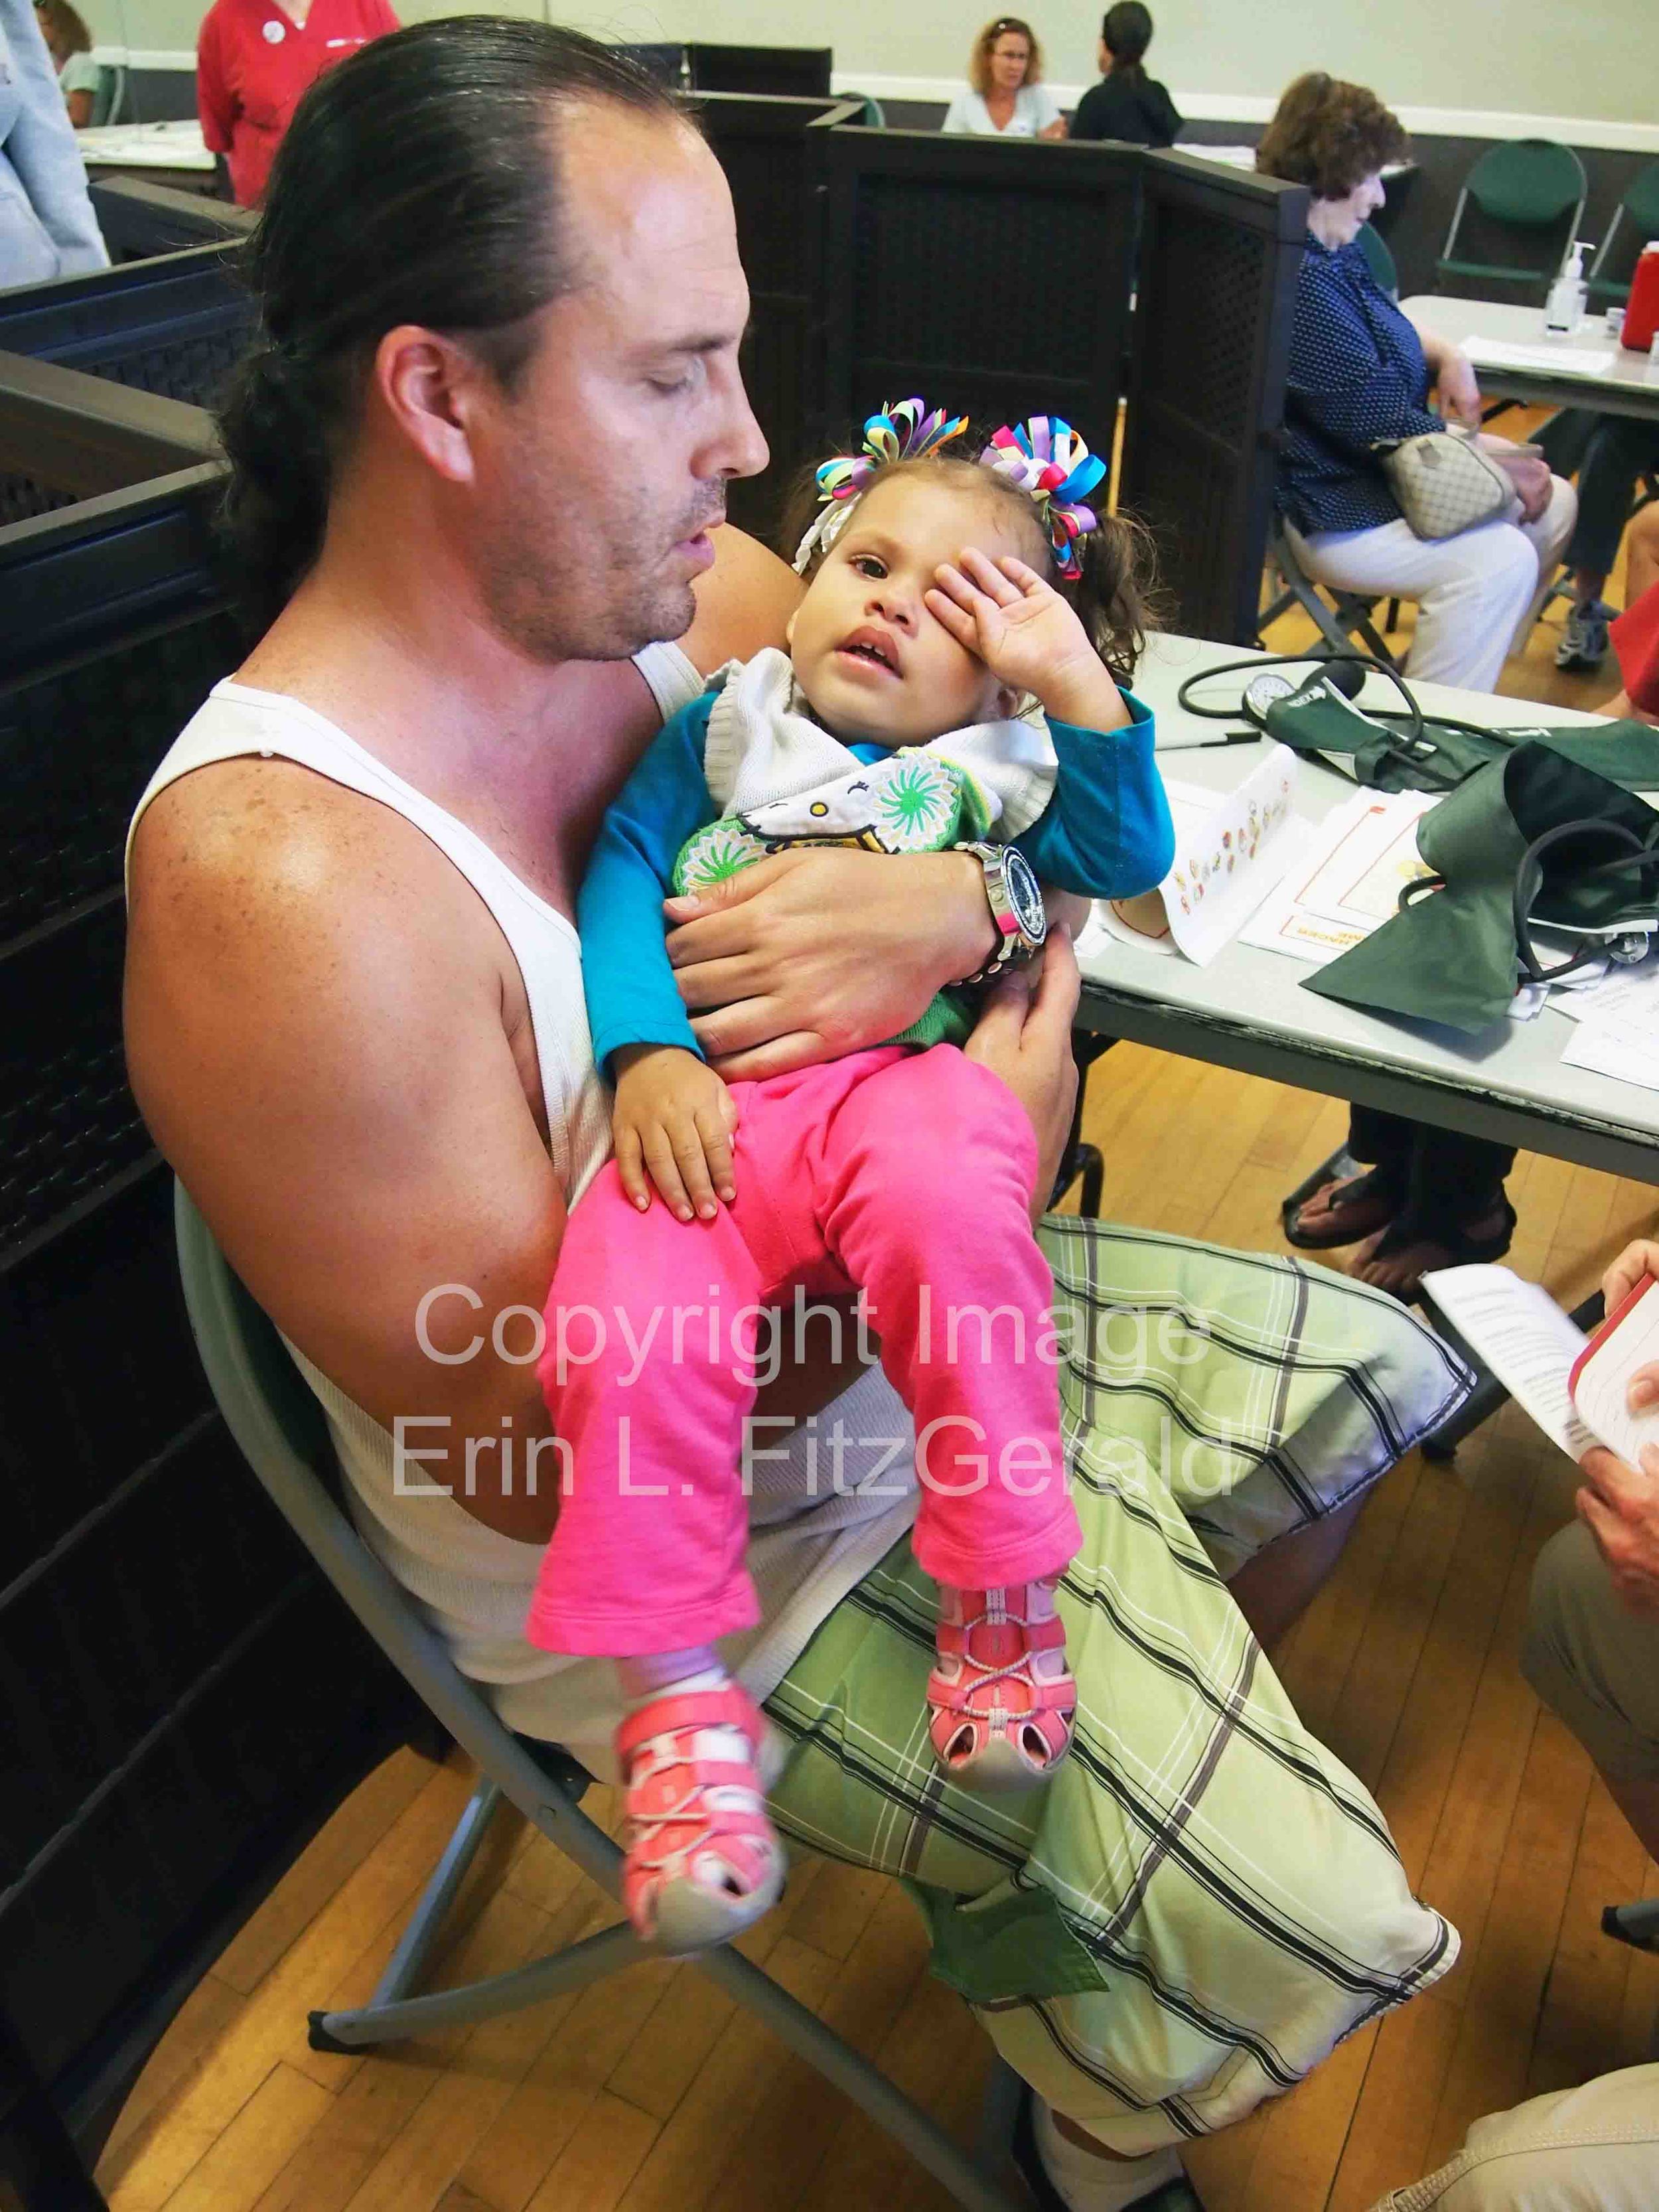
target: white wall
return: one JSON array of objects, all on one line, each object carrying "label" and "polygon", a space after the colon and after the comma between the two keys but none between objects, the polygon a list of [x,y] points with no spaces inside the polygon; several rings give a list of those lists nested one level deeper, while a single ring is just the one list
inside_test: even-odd
[{"label": "white wall", "polygon": [[[1532,0],[1383,0],[1370,7],[1307,0],[1153,0],[1158,29],[1151,58],[1153,69],[1176,92],[1219,96],[1223,113],[1255,114],[1299,70],[1317,66],[1367,84],[1395,107],[1504,112],[1659,125],[1659,8],[1655,0],[1578,0],[1565,9]],[[893,79],[915,79],[914,96],[928,97],[961,76],[967,49],[981,18],[975,0],[912,0],[903,8],[849,8],[823,0],[547,0],[557,17],[610,37],[832,46],[838,83],[871,83],[897,94]],[[151,51],[192,48],[202,0],[79,0],[100,43]],[[1086,1],[1026,0],[1036,31],[1048,43],[1048,76],[1058,85],[1078,86],[1092,79],[1098,8]],[[400,0],[405,21],[460,12],[544,13],[535,0]]]}]

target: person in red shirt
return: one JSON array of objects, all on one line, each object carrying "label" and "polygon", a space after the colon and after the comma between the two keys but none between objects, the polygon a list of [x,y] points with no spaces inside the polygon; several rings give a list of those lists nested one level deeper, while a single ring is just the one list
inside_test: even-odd
[{"label": "person in red shirt", "polygon": [[1623,690],[1601,710],[1613,715],[1629,715],[1659,725],[1659,502],[1644,507],[1632,523],[1627,541],[1626,611],[1612,624],[1610,637],[1624,681]]},{"label": "person in red shirt", "polygon": [[239,206],[255,205],[262,198],[275,152],[301,97],[317,77],[375,38],[400,28],[388,0],[215,0],[202,24],[198,51],[198,108],[208,149],[227,157],[233,194]]}]

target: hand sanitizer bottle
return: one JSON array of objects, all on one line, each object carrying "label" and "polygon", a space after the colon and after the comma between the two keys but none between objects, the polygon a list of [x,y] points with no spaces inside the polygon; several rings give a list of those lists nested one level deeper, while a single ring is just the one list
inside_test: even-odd
[{"label": "hand sanitizer bottle", "polygon": [[1583,258],[1591,241],[1572,241],[1567,248],[1560,271],[1550,288],[1545,313],[1545,331],[1547,335],[1562,337],[1574,335],[1583,322],[1587,299],[1587,286],[1583,275]]}]

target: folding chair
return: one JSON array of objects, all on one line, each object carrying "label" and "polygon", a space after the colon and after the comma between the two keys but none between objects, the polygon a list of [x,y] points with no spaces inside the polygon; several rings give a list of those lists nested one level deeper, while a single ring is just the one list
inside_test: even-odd
[{"label": "folding chair", "polygon": [[[498,1720],[480,1689],[458,1672],[441,1642],[421,1620],[412,1601],[359,1536],[340,1499],[338,1470],[322,1412],[271,1323],[233,1273],[181,1184],[175,1192],[175,1226],[185,1299],[204,1370],[222,1413],[254,1474],[349,1607],[480,1770],[477,1785],[369,2002],[362,2008],[309,2014],[311,2047],[343,2053],[508,2014],[590,1985],[651,1954],[624,1923],[516,1970],[458,1988],[413,1995],[447,1911],[503,1798],[508,1802],[614,1897],[622,1851],[579,1808],[592,1778],[557,1748],[515,1735]],[[880,2072],[739,1953],[722,1946],[692,1962],[901,2144],[969,2212],[1030,2212],[1026,2199],[1000,2185]],[[993,2082],[995,2127],[1006,2120],[1009,2080],[1004,2071]],[[986,2136],[998,2140],[988,2110]]]},{"label": "folding chair", "polygon": [[[1561,264],[1566,242],[1577,237],[1589,189],[1583,165],[1572,148],[1547,139],[1523,138],[1490,148],[1472,167],[1463,183],[1437,268],[1437,276],[1536,288],[1540,299]],[[1457,257],[1457,243],[1471,201],[1478,216],[1501,235],[1516,239],[1534,247],[1534,258],[1522,262],[1473,261]]]},{"label": "folding chair", "polygon": [[1357,237],[1371,276],[1379,288],[1397,305],[1399,290],[1398,271],[1390,247],[1370,222],[1360,224]]},{"label": "folding chair", "polygon": [[[1634,260],[1645,243],[1659,238],[1659,161],[1646,164],[1636,175],[1620,202],[1589,267],[1587,286],[1589,300],[1601,307],[1623,304],[1628,300]],[[1631,268],[1621,281],[1607,271],[1614,243],[1628,217],[1632,230]]]},{"label": "folding chair", "polygon": [[1381,597],[1337,591],[1332,586],[1329,602],[1301,564],[1291,545],[1283,522],[1276,519],[1271,530],[1267,551],[1267,562],[1281,578],[1284,588],[1259,617],[1257,644],[1264,643],[1261,634],[1294,605],[1300,605],[1313,621],[1328,653],[1344,653],[1350,649],[1352,639],[1358,635],[1367,651],[1389,665],[1397,665],[1371,617]]}]

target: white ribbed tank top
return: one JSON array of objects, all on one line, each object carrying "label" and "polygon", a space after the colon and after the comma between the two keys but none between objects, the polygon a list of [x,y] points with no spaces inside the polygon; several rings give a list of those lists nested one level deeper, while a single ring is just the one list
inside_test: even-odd
[{"label": "white ribbed tank top", "polygon": [[[582,993],[579,937],[570,922],[520,880],[472,830],[435,804],[333,723],[293,698],[228,681],[219,684],[164,757],[138,802],[127,842],[154,796],[182,776],[249,754],[286,758],[392,808],[426,835],[461,872],[495,919],[520,969],[532,1021],[555,1168],[573,1205],[610,1154],[609,1104],[593,1060]],[[392,1435],[290,1346],[326,1413],[361,1532],[447,1640],[462,1671],[486,1685],[507,1725],[567,1747],[602,1778],[614,1773],[609,1741],[621,1712],[609,1662],[561,1658],[532,1647],[522,1633],[542,1550],[490,1530],[448,1496],[417,1496],[394,1486]],[[750,1562],[763,1616],[757,1630],[728,1642],[727,1655],[753,1695],[764,1698],[788,1669],[820,1621],[902,1534],[915,1515],[909,1417],[878,1370],[872,1370],[819,1417],[816,1435],[798,1433],[787,1457],[757,1462],[751,1499]],[[702,690],[702,679],[677,645],[653,644],[635,658],[665,720]],[[830,1488],[826,1438],[837,1420],[848,1439],[838,1489]],[[857,1495],[856,1484],[891,1455],[873,1494]]]}]

